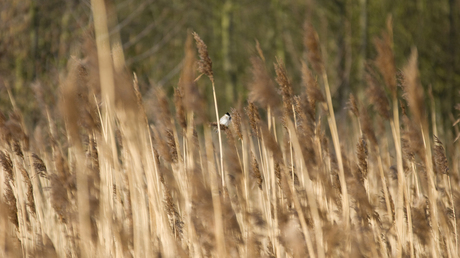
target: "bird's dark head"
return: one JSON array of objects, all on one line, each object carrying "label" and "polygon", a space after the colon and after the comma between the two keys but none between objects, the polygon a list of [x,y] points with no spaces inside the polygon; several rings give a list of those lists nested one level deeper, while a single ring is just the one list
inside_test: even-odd
[{"label": "bird's dark head", "polygon": [[230,115],[227,111],[226,116],[227,114],[230,118]]}]

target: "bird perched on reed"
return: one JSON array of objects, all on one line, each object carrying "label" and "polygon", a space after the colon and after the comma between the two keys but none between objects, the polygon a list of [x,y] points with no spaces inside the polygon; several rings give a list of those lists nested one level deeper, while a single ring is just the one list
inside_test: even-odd
[{"label": "bird perched on reed", "polygon": [[223,125],[228,127],[229,124],[231,120],[231,117],[229,113],[227,112],[225,115],[220,118],[220,125]]},{"label": "bird perched on reed", "polygon": [[[224,131],[227,130],[232,118],[231,117],[230,113],[227,112],[221,117],[219,121],[220,127],[220,129]],[[218,128],[216,127],[218,127],[216,122],[211,122],[210,124],[217,132]]]}]

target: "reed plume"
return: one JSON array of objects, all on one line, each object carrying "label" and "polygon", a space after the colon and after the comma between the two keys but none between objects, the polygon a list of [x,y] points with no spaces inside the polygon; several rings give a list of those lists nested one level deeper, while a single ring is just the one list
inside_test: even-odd
[{"label": "reed plume", "polygon": [[260,190],[262,190],[262,186],[263,178],[261,173],[259,167],[257,160],[254,154],[251,151],[251,155],[252,159],[251,164],[252,168],[253,176],[256,180],[257,186],[258,186]]},{"label": "reed plume", "polygon": [[312,109],[314,110],[314,106],[318,103],[320,102],[324,102],[325,100],[324,96],[319,87],[317,81],[313,76],[308,66],[305,62],[302,62],[302,77],[303,83],[306,88],[306,93]]},{"label": "reed plume", "polygon": [[22,176],[26,185],[26,196],[27,200],[26,204],[30,214],[35,217],[36,215],[36,208],[34,196],[32,183],[28,173],[24,168],[25,167],[20,167],[19,169]]},{"label": "reed plume", "polygon": [[246,115],[248,116],[250,124],[251,130],[251,134],[256,136],[258,137],[260,136],[259,129],[259,124],[261,120],[259,113],[256,106],[251,102],[249,102],[247,107],[245,109]]},{"label": "reed plume", "polygon": [[199,117],[197,118],[203,119],[203,115],[201,111],[203,110],[203,98],[195,82],[195,52],[193,48],[193,40],[192,35],[188,34],[185,44],[185,54],[184,63],[179,84],[179,88],[183,93],[185,97],[184,100],[184,105],[187,112],[193,112]]},{"label": "reed plume", "polygon": [[19,230],[19,221],[18,214],[17,201],[16,197],[14,193],[15,178],[13,172],[13,163],[9,155],[4,152],[0,152],[0,162],[2,166],[3,170],[5,174],[5,182],[6,188],[3,197],[8,210],[8,217],[12,224]]},{"label": "reed plume", "polygon": [[425,112],[424,97],[423,89],[420,84],[419,78],[419,74],[417,66],[417,49],[413,48],[408,63],[403,70],[404,77],[404,81],[403,88],[405,93],[405,97],[408,102],[411,112],[415,119],[417,124],[422,123],[425,119]]},{"label": "reed plume", "polygon": [[371,72],[367,72],[365,76],[367,83],[369,87],[367,89],[367,96],[369,96],[370,103],[372,103],[374,107],[378,114],[382,116],[385,120],[389,120],[390,118],[390,107],[388,99],[385,93],[381,87],[379,87],[378,83],[375,77]]},{"label": "reed plume", "polygon": [[318,35],[312,24],[310,22],[306,22],[304,25],[304,44],[307,50],[307,55],[309,62],[310,63],[317,74],[320,75],[324,72],[324,65],[323,60],[321,54],[321,49]]},{"label": "reed plume", "polygon": [[184,105],[184,96],[181,88],[176,88],[174,94],[174,101],[176,113],[176,118],[179,124],[183,130],[185,130],[187,126],[185,110]]},{"label": "reed plume", "polygon": [[284,110],[283,108],[284,115],[286,118],[293,119],[293,114],[292,95],[293,95],[292,91],[292,87],[287,76],[287,73],[283,62],[278,58],[277,59],[275,65],[274,63],[275,68],[276,76],[277,74],[276,80],[280,87],[280,91],[283,99],[283,104]]},{"label": "reed plume", "polygon": [[196,42],[197,47],[199,52],[200,59],[198,62],[198,71],[203,74],[207,75],[210,79],[211,81],[215,80],[213,78],[212,61],[209,57],[206,44],[203,41],[196,32],[193,32],[192,34]]},{"label": "reed plume", "polygon": [[37,174],[42,177],[46,178],[48,177],[47,173],[47,169],[45,164],[43,161],[37,154],[33,153],[32,156],[33,161],[33,165],[35,169],[36,174]]},{"label": "reed plume", "polygon": [[435,164],[437,168],[438,171],[443,174],[449,175],[449,171],[448,162],[443,144],[437,136],[434,136],[435,143],[434,152],[434,156]]},{"label": "reed plume", "polygon": [[393,45],[393,40],[392,19],[390,15],[387,20],[387,31],[383,32],[381,38],[375,38],[374,42],[378,54],[376,58],[375,63],[383,77],[386,85],[392,94],[392,96],[396,96],[397,85],[396,82],[396,70],[394,62]]},{"label": "reed plume", "polygon": [[238,109],[231,108],[231,112],[232,122],[232,127],[233,127],[235,132],[238,137],[239,140],[243,140],[242,127],[242,119],[240,111],[236,110]]},{"label": "reed plume", "polygon": [[362,127],[363,132],[366,137],[367,137],[374,147],[377,147],[378,145],[377,137],[376,136],[375,132],[371,123],[372,123],[371,118],[370,118],[366,108],[364,107],[362,107],[360,113],[360,120]]},{"label": "reed plume", "polygon": [[252,66],[251,70],[252,74],[252,78],[249,84],[249,101],[258,103],[261,106],[265,108],[270,107],[274,108],[278,106],[280,102],[279,95],[278,95],[273,82],[270,77],[264,63],[262,58],[257,57],[253,57],[250,59]]},{"label": "reed plume", "polygon": [[356,100],[353,94],[350,94],[349,99],[349,101],[347,103],[347,108],[352,111],[352,112],[358,119],[360,116],[358,105]]}]

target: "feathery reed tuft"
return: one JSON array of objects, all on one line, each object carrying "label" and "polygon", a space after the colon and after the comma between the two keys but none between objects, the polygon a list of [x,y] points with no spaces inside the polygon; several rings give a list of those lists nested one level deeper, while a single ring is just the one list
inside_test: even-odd
[{"label": "feathery reed tuft", "polygon": [[22,159],[24,158],[24,155],[22,150],[21,147],[20,143],[18,141],[14,140],[12,146],[13,144],[12,148],[14,153]]},{"label": "feathery reed tuft", "polygon": [[161,87],[157,86],[153,86],[153,93],[155,96],[155,101],[156,105],[153,106],[155,117],[156,115],[156,124],[160,126],[159,127],[167,129],[172,128],[171,117],[171,113],[169,109],[169,104],[166,95],[164,91]]},{"label": "feathery reed tuft", "polygon": [[5,173],[5,184],[6,188],[3,197],[8,210],[8,217],[12,224],[19,230],[19,221],[18,214],[17,201],[16,197],[14,193],[15,185],[16,184],[13,172],[13,165],[12,161],[10,157],[6,152],[0,151],[0,162]]},{"label": "feathery reed tuft", "polygon": [[360,116],[360,120],[362,127],[363,132],[364,134],[370,141],[373,145],[375,147],[379,146],[378,145],[378,143],[376,135],[371,123],[372,122],[370,118],[366,109],[367,108],[362,107],[361,109]]},{"label": "feathery reed tuft", "polygon": [[251,155],[252,159],[251,164],[252,168],[253,176],[256,180],[257,186],[258,186],[260,190],[262,190],[262,186],[263,178],[261,173],[259,167],[257,160],[254,154],[254,153],[251,152]]},{"label": "feathery reed tuft", "polygon": [[258,57],[251,57],[250,61],[251,61],[252,66],[251,70],[252,74],[252,79],[249,84],[249,101],[256,102],[261,106],[265,108],[270,107],[274,108],[278,106],[280,102],[279,97],[275,88],[274,84],[269,75],[264,63],[262,59]]},{"label": "feathery reed tuft", "polygon": [[176,113],[176,118],[179,124],[183,130],[185,130],[187,126],[185,110],[184,105],[184,96],[181,88],[176,88],[174,94],[174,101]]},{"label": "feathery reed tuft", "polygon": [[80,107],[78,95],[78,82],[81,78],[82,65],[80,61],[72,59],[69,59],[68,66],[69,72],[63,84],[61,85],[62,99],[60,103],[60,108],[62,116],[65,118],[67,125],[67,129],[69,132],[70,139],[72,144],[78,147],[82,147],[80,138],[78,122],[80,117],[79,109],[75,107]]},{"label": "feathery reed tuft", "polygon": [[241,140],[243,139],[242,128],[242,119],[241,114],[237,109],[231,108],[232,125],[239,140]]},{"label": "feathery reed tuft", "polygon": [[9,155],[6,153],[2,151],[0,151],[0,162],[2,165],[3,170],[6,174],[6,180],[15,182],[14,181],[13,166],[13,163]]},{"label": "feathery reed tuft", "polygon": [[167,129],[166,132],[167,144],[169,147],[170,155],[173,163],[176,163],[178,160],[178,154],[175,140],[173,131],[169,129]]},{"label": "feathery reed tuft", "polygon": [[378,83],[375,78],[374,75],[369,72],[368,71],[365,76],[369,87],[366,92],[369,97],[370,103],[372,103],[375,108],[375,109],[379,115],[380,114],[384,119],[389,120],[390,118],[390,107],[388,99],[385,93],[382,88],[378,86]]},{"label": "feathery reed tuft", "polygon": [[325,100],[324,96],[320,89],[319,88],[317,80],[314,78],[308,66],[305,62],[302,62],[302,77],[303,83],[306,88],[306,93],[308,97],[308,99],[312,107],[313,110],[315,105],[318,102],[324,102]]},{"label": "feathery reed tuft", "polygon": [[324,70],[324,66],[321,54],[321,49],[318,35],[312,24],[310,22],[306,22],[304,26],[304,43],[307,50],[307,55],[309,62],[310,63],[317,74],[320,75],[322,74]]},{"label": "feathery reed tuft", "polygon": [[393,44],[392,19],[390,15],[387,20],[387,31],[382,33],[382,38],[375,38],[374,43],[377,51],[377,55],[375,63],[383,77],[386,84],[393,96],[396,96],[397,85],[396,82],[396,70],[394,62],[394,57],[392,44]]},{"label": "feathery reed tuft", "polygon": [[248,102],[248,106],[245,109],[246,115],[248,116],[251,128],[251,135],[254,135],[258,137],[258,139],[260,135],[259,132],[259,124],[261,120],[257,107],[251,102]]},{"label": "feathery reed tuft", "polygon": [[26,204],[29,209],[29,212],[34,216],[36,216],[36,209],[33,191],[33,188],[29,175],[22,165],[19,169],[23,178],[27,188],[26,191],[26,196],[27,200]]},{"label": "feathery reed tuft", "polygon": [[275,68],[276,76],[277,74],[276,80],[280,87],[280,91],[283,98],[284,115],[288,118],[293,119],[292,103],[292,87],[287,76],[287,73],[284,65],[281,59],[277,58],[275,65],[274,63]]},{"label": "feathery reed tuft", "polygon": [[420,84],[419,79],[419,72],[417,66],[417,49],[413,48],[409,59],[407,65],[403,68],[404,80],[404,84],[403,86],[406,98],[408,102],[411,112],[414,116],[418,125],[425,119],[425,110],[424,99],[423,88]]},{"label": "feathery reed tuft", "polygon": [[349,101],[347,103],[347,108],[352,111],[352,112],[358,119],[360,116],[360,115],[357,103],[355,98],[353,94],[350,94],[349,97]]},{"label": "feathery reed tuft", "polygon": [[185,55],[183,68],[181,74],[179,85],[180,90],[183,91],[184,96],[186,96],[184,99],[184,105],[188,113],[189,112],[193,112],[197,114],[199,118],[203,118],[203,100],[201,95],[195,82],[195,51],[193,47],[193,40],[192,35],[189,34],[186,41],[185,46]]},{"label": "feathery reed tuft", "polygon": [[263,61],[264,62],[265,62],[265,58],[262,50],[260,46],[260,44],[258,40],[256,40],[256,50],[259,56]]},{"label": "feathery reed tuft", "polygon": [[213,78],[212,61],[209,57],[206,44],[203,41],[196,32],[193,32],[192,34],[196,42],[200,57],[200,61],[198,61],[198,71],[203,74],[207,75],[211,80],[211,81],[215,80]]},{"label": "feathery reed tuft", "polygon": [[368,149],[366,139],[363,137],[361,137],[358,142],[357,146],[357,150],[358,162],[359,170],[363,179],[367,179],[368,167],[367,156],[368,158]]},{"label": "feathery reed tuft", "polygon": [[437,170],[443,174],[449,175],[449,171],[448,162],[443,144],[439,139],[438,137],[434,135],[435,144],[434,151],[434,159]]},{"label": "feathery reed tuft", "polygon": [[133,87],[137,105],[139,110],[145,124],[146,125],[148,124],[148,120],[143,102],[141,93],[139,87],[138,79],[136,73],[133,73]]},{"label": "feathery reed tuft", "polygon": [[19,229],[19,222],[17,204],[17,200],[14,194],[12,184],[14,183],[10,180],[6,182],[6,187],[5,192],[3,197],[8,210],[7,213],[8,213],[8,217],[11,222],[15,227],[18,231]]},{"label": "feathery reed tuft", "polygon": [[35,171],[38,175],[42,177],[47,178],[47,170],[46,166],[43,161],[37,154],[33,153],[32,156],[33,161],[33,165],[35,169]]},{"label": "feathery reed tuft", "polygon": [[261,124],[260,127],[262,133],[265,146],[273,153],[273,157],[274,159],[278,164],[283,162],[282,158],[283,158],[282,152],[280,147],[272,133],[268,130],[268,128],[265,124]]}]

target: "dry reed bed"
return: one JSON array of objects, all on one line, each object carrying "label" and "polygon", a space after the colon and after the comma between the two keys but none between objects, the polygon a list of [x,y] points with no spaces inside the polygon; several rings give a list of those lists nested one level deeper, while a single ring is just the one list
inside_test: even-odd
[{"label": "dry reed bed", "polygon": [[[24,126],[22,115],[14,106],[14,96],[10,95],[13,109],[8,119],[2,115],[0,121],[2,137],[0,159],[2,165],[0,211],[0,257],[144,257],[158,255],[169,257],[327,257],[399,257],[403,256],[458,257],[458,242],[456,212],[459,206],[458,155],[455,151],[447,158],[442,142],[430,132],[437,132],[436,123],[430,128],[417,68],[417,53],[415,49],[398,77],[393,58],[391,21],[386,31],[375,42],[378,56],[368,64],[366,102],[359,101],[351,94],[349,103],[350,121],[338,128],[317,34],[309,23],[305,28],[305,45],[308,56],[302,67],[302,94],[295,96],[283,62],[279,58],[274,65],[276,80],[272,79],[261,49],[257,46],[258,55],[251,58],[253,79],[248,86],[250,92],[248,104],[244,109],[233,109],[231,127],[208,125],[219,118],[211,63],[204,43],[197,34],[193,34],[199,51],[199,75],[195,73],[196,55],[191,34],[185,44],[185,59],[180,81],[174,95],[175,112],[170,112],[170,102],[161,88],[153,87],[153,106],[143,104],[136,76],[131,76],[118,62],[110,73],[101,74],[99,62],[94,45],[88,43],[84,46],[85,60],[70,59],[66,78],[60,85],[60,115],[46,107],[42,110],[47,122],[29,134]],[[208,117],[203,110],[208,106],[195,80],[201,73],[208,77],[213,88],[216,117]],[[107,75],[115,90],[111,100],[107,82]],[[114,59],[122,60],[117,51],[113,51]],[[151,123],[147,118],[148,112],[154,115]],[[400,99],[398,86],[405,92]]]}]

